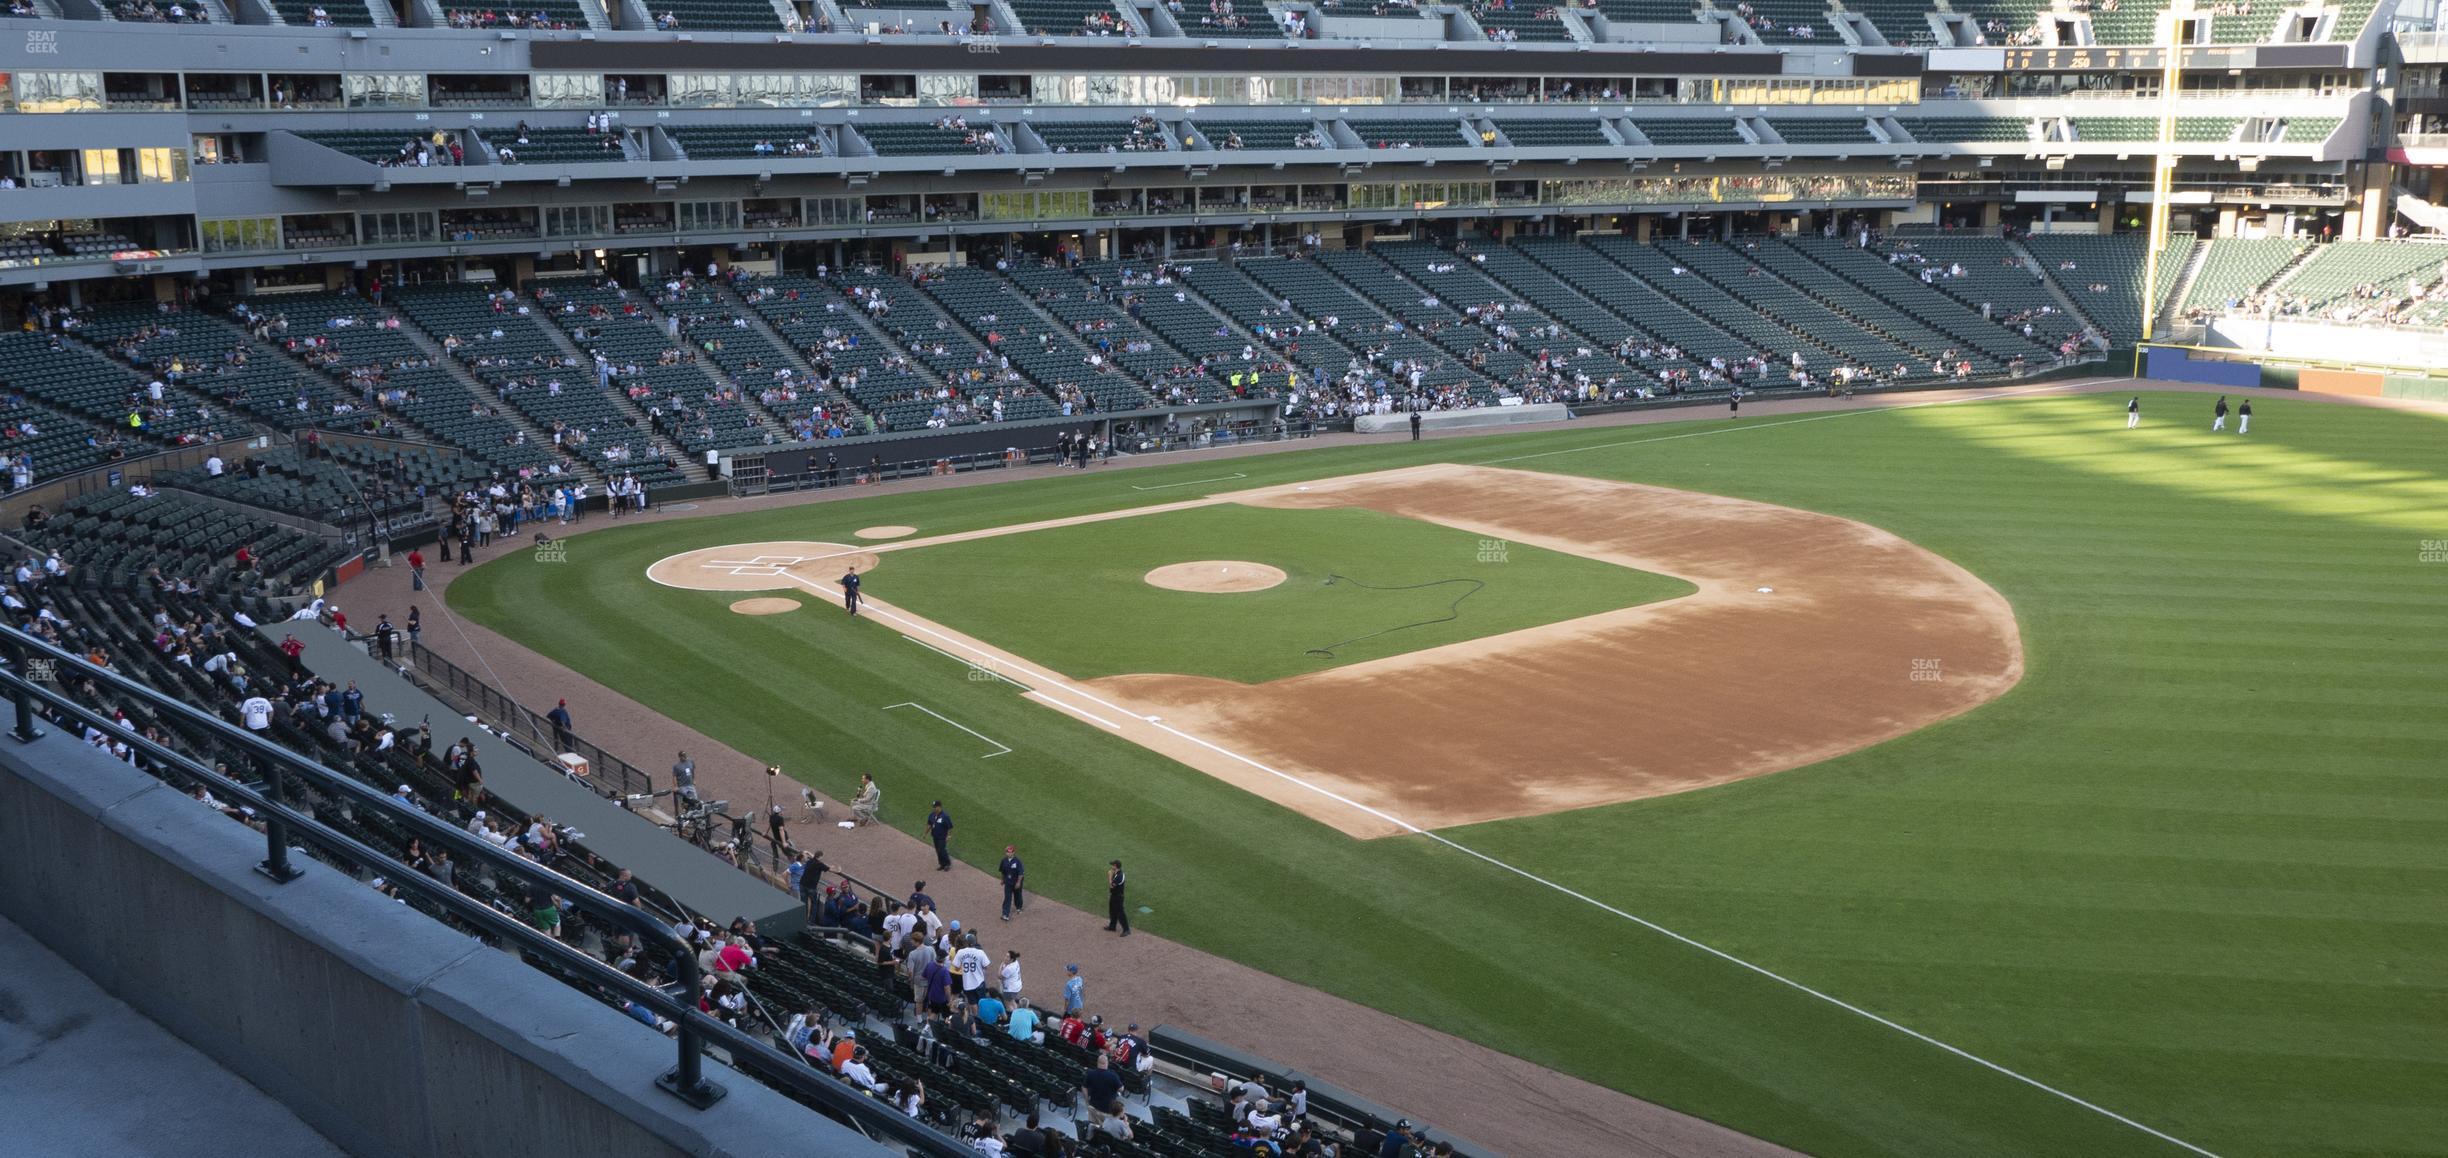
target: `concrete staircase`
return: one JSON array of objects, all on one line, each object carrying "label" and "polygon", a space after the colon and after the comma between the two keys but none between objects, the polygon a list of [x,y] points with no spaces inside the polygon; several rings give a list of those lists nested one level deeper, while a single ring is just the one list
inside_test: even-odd
[{"label": "concrete staircase", "polygon": [[[685,453],[679,445],[655,427],[650,416],[622,390],[614,389],[607,392],[616,409],[632,420],[638,430],[646,433],[653,448],[694,481],[702,481],[711,477],[711,472],[700,459]],[[551,318],[539,315],[535,322],[559,351],[578,360],[577,376],[591,382],[594,374],[592,354],[578,347],[561,326]],[[602,474],[592,462],[587,466],[591,473]]]},{"label": "concrete staircase", "polygon": [[[788,427],[756,400],[756,390],[740,382],[702,352],[697,352],[687,364],[712,385],[729,387],[737,391],[757,427],[778,442],[792,441]],[[643,314],[668,335],[678,332],[674,318],[664,312],[647,289],[634,291]],[[684,349],[692,349],[685,336],[673,338],[674,344]],[[711,473],[701,462],[692,466],[691,471]],[[624,396],[619,401],[634,408],[634,404]]]},{"label": "concrete staircase", "polygon": [[715,298],[747,321],[754,330],[764,335],[782,354],[803,397],[811,393],[831,411],[861,419],[870,434],[878,428],[870,412],[844,393],[818,381],[819,376],[794,343],[767,323],[763,316],[745,301],[728,282],[715,284],[713,291]]},{"label": "concrete staircase", "polygon": [[2104,352],[2109,348],[2107,329],[2099,320],[2081,308],[2078,302],[2069,295],[2038,259],[2018,240],[2010,238],[2005,243],[2017,261],[2020,268],[2029,273],[2045,288],[2061,310],[2083,322],[2090,336],[2090,344]]},{"label": "concrete staircase", "polygon": [[[525,433],[531,444],[546,447],[553,446],[550,431],[538,425],[515,407],[502,403],[494,388],[477,377],[456,359],[449,356],[434,339],[411,319],[387,307],[380,312],[386,316],[399,316],[401,324],[397,332],[405,336],[428,356],[434,366],[441,369],[478,399],[495,404],[501,418]],[[571,455],[578,479],[601,485],[604,476],[594,463]]]},{"label": "concrete staircase", "polygon": [[2173,281],[2171,289],[2166,293],[2164,307],[2151,303],[2144,303],[2145,309],[2153,309],[2155,316],[2154,331],[2162,332],[2172,327],[2181,314],[2195,282],[2206,265],[2209,251],[2214,242],[2205,242],[2194,245],[2189,254],[2185,267]]}]

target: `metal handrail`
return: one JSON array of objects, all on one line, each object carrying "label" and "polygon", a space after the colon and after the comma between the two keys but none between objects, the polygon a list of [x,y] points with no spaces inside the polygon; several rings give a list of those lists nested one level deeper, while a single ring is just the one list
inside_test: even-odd
[{"label": "metal handrail", "polygon": [[[209,786],[214,794],[245,803],[265,822],[267,854],[257,870],[276,882],[294,881],[303,871],[289,862],[293,835],[382,874],[386,881],[651,1011],[677,1028],[678,1060],[655,1084],[698,1109],[710,1108],[727,1092],[703,1075],[703,1051],[710,1042],[727,1050],[733,1068],[749,1072],[840,1119],[929,1158],[965,1158],[973,1150],[825,1076],[802,1060],[699,1010],[704,984],[695,954],[671,928],[641,909],[538,863],[525,860],[453,825],[229,722],[14,627],[0,625],[0,648],[10,661],[0,680],[14,706],[13,740],[28,744],[42,737],[36,705],[112,735],[149,760]],[[632,933],[642,949],[658,948],[672,957],[682,992],[676,997],[414,869],[286,803],[285,786],[291,773],[358,810],[375,813],[426,842],[442,844],[510,879],[546,883],[587,915]],[[261,792],[195,759],[119,725],[108,714],[78,703],[27,675],[29,659],[37,659],[143,703],[151,710],[248,755],[263,774],[267,788]]]},{"label": "metal handrail", "polygon": [[[589,760],[589,787],[611,799],[654,793],[652,775],[570,732],[568,749],[561,749],[554,728],[539,714],[419,642],[411,641],[406,647],[407,668],[426,677],[446,693],[469,705],[476,715],[494,720],[514,739],[522,738],[531,743],[552,745],[554,751],[568,750]],[[353,633],[351,639],[367,638]]]}]

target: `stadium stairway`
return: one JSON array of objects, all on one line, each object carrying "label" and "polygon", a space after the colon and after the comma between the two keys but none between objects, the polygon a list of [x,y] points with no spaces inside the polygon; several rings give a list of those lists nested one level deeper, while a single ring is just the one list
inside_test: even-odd
[{"label": "stadium stairway", "polygon": [[1832,356],[1835,364],[1856,363],[1884,369],[1908,360],[1928,362],[1946,350],[1918,332],[1908,339],[1870,328],[1794,284],[1778,272],[1772,248],[1752,239],[1737,243],[1687,245],[1672,243],[1662,251],[1726,294],[1782,324],[1800,338]]},{"label": "stadium stairway", "polygon": [[727,279],[711,284],[712,295],[726,309],[748,320],[752,329],[767,339],[784,362],[791,368],[803,394],[812,390],[829,409],[865,420],[872,429],[873,416],[848,395],[829,386],[817,386],[818,376],[797,346],[773,327],[768,319],[746,302]]},{"label": "stadium stairway", "polygon": [[[472,371],[456,359],[445,355],[439,343],[414,320],[403,314],[399,331],[433,359],[433,365],[476,398],[498,401],[498,393],[495,388],[476,377]],[[525,432],[530,441],[549,447],[551,443],[551,433],[515,407],[502,405],[499,409],[501,418],[515,428]],[[574,456],[578,478],[600,488],[603,478],[602,471],[582,456]],[[545,323],[536,328],[557,335],[557,328]],[[449,444],[447,439],[436,438],[432,440]]]},{"label": "stadium stairway", "polygon": [[[667,288],[654,294],[654,303],[668,319],[676,319],[683,344],[698,356],[695,365],[704,376],[737,392],[742,408],[756,418],[757,427],[777,441],[794,441],[788,416],[763,402],[763,391],[772,385],[774,368],[767,360],[782,361],[786,350],[755,323],[753,311],[743,310],[740,303],[720,298],[709,284],[690,277],[676,294]],[[745,326],[734,323],[745,318]]]},{"label": "stadium stairway", "polygon": [[[845,377],[862,378],[894,359],[909,367],[928,366],[892,338],[829,281],[792,275],[758,281],[759,288],[769,283],[781,294],[748,307],[812,373],[820,361],[831,366],[835,384],[827,389],[827,396],[848,399],[851,413],[882,429],[890,427],[889,414],[868,402],[897,387],[914,388],[920,380],[917,374],[889,373],[890,381],[863,382],[847,389],[840,384]],[[824,350],[826,328],[855,345],[850,349],[829,353]],[[879,392],[858,398],[851,390],[863,387]]]},{"label": "stadium stairway", "polygon": [[1059,402],[1063,387],[1073,387],[1095,400],[1096,409],[1108,411],[1151,407],[1152,399],[1125,375],[1096,373],[1085,364],[1091,352],[1066,324],[1032,301],[1027,293],[1007,278],[986,268],[972,266],[952,268],[925,283],[925,291],[960,325],[984,345],[985,334],[975,319],[991,312],[1006,329],[1016,324],[1050,338],[1033,350],[1026,342],[1036,334],[1022,333],[1017,341],[1007,335],[1000,348],[1034,385]]},{"label": "stadium stairway", "polygon": [[924,395],[949,384],[977,413],[949,418],[955,425],[986,420],[995,401],[1002,401],[1007,419],[1055,416],[1060,411],[1053,396],[1025,379],[1015,384],[990,375],[981,381],[967,376],[983,367],[978,359],[986,343],[940,305],[933,296],[912,285],[907,278],[869,268],[847,272],[841,281],[846,287],[862,289],[886,302],[890,309],[882,320],[867,320],[892,339],[892,347],[906,352],[910,366],[925,369],[907,382],[891,381],[869,388],[879,392],[853,394],[898,428],[924,422],[939,404],[926,397],[908,397],[910,386]]},{"label": "stadium stairway", "polygon": [[1468,323],[1458,307],[1399,272],[1370,250],[1334,250],[1315,254],[1314,265],[1463,365],[1490,379],[1490,390],[1499,396],[1512,392],[1503,385],[1519,377],[1530,360],[1517,351],[1496,351],[1486,332]]},{"label": "stadium stairway", "polygon": [[2022,272],[2036,280],[2041,288],[2051,297],[2058,308],[2080,322],[2088,329],[2091,344],[2104,352],[2112,343],[2109,330],[2087,311],[2048,273],[2039,258],[2019,240],[2008,238],[2002,244],[2016,260]]},{"label": "stadium stairway", "polygon": [[[1976,306],[1960,301],[1866,251],[1829,238],[1786,237],[1764,246],[1763,251],[1779,256],[1788,252],[1809,262],[1808,268],[1780,262],[1781,268],[1795,271],[1788,278],[1831,306],[1898,340],[1923,341],[1915,332],[1981,352],[2002,364],[2019,356],[2033,361],[2051,360],[2054,351],[1979,313]],[[1811,269],[1822,271],[1842,284],[1865,294],[1840,301],[1799,280]]]},{"label": "stadium stairway", "polygon": [[2182,299],[2184,311],[2219,312],[2229,300],[2248,301],[2265,292],[2305,259],[2314,247],[2304,242],[2288,238],[2222,238],[2209,241],[2200,267],[2191,280]]},{"label": "stadium stairway", "polygon": [[[609,288],[563,286],[558,292],[583,306],[636,305],[637,314],[591,321],[586,314],[551,313],[557,325],[591,366],[593,352],[601,350],[615,363],[638,362],[660,408],[666,400],[684,404],[691,413],[685,417],[668,414],[659,426],[638,400],[630,398],[618,379],[614,384],[615,405],[626,408],[683,450],[683,460],[698,464],[689,477],[700,480],[710,473],[702,466],[703,450],[787,441],[789,432],[749,395],[736,402],[708,402],[704,396],[725,389],[737,390],[737,384],[707,358],[696,355],[666,366],[652,360],[667,350],[683,348],[669,336],[674,326],[648,289],[629,290],[624,297]],[[597,331],[590,343],[578,343],[568,330],[581,324]],[[692,424],[699,432],[693,437],[686,430]]]},{"label": "stadium stairway", "polygon": [[2172,325],[2207,263],[2209,248],[2208,244],[2196,244],[2190,247],[2180,272],[2163,290],[2163,299],[2155,313],[2158,329]]},{"label": "stadium stairway", "polygon": [[[1611,377],[1628,386],[1651,383],[1651,375],[1612,356],[1609,342],[1556,318],[1494,280],[1469,259],[1433,245],[1416,242],[1394,242],[1371,247],[1370,255],[1392,267],[1421,289],[1457,308],[1503,304],[1503,324],[1519,334],[1511,354],[1488,353],[1486,361],[1493,368],[1501,358],[1528,364],[1541,349],[1566,358],[1570,369],[1600,384]],[[1497,337],[1484,322],[1453,333],[1456,340],[1438,343],[1466,355],[1473,346],[1491,347]],[[1583,357],[1576,352],[1585,347],[1593,352]]]},{"label": "stadium stairway", "polygon": [[[1494,403],[1497,395],[1484,376],[1412,332],[1387,332],[1388,315],[1315,262],[1283,258],[1266,258],[1234,263],[1233,271],[1253,282],[1270,301],[1289,300],[1295,308],[1312,319],[1336,317],[1338,334],[1377,339],[1364,343],[1386,358],[1425,364],[1423,384],[1432,388],[1460,387],[1484,403]],[[1340,373],[1340,366],[1330,368],[1330,373]]]},{"label": "stadium stairway", "polygon": [[[755,426],[779,443],[791,442],[791,424],[759,401],[759,386],[742,380],[719,358],[695,349],[698,356],[691,362],[703,376],[718,387],[731,387],[739,392],[739,405],[757,422]],[[756,313],[736,299],[714,299],[702,282],[693,282],[693,291],[707,295],[707,307],[737,312],[743,318],[749,318],[749,332],[764,339],[764,343],[788,350],[788,343],[775,343],[756,323]],[[673,317],[664,307],[659,294],[646,294],[646,314],[658,329],[668,325]],[[712,469],[705,466],[705,454],[696,455],[692,471],[712,478]],[[615,388],[618,402],[645,416],[635,401]],[[681,331],[685,345],[695,348],[695,340],[688,338],[688,328],[684,322]]]},{"label": "stadium stairway", "polygon": [[[1591,248],[1642,280],[1657,294],[1675,299],[1692,312],[1707,317],[1746,340],[1752,353],[1765,357],[1781,370],[1791,367],[1797,353],[1808,371],[1822,376],[1854,353],[1839,355],[1835,348],[1813,336],[1812,329],[1834,335],[1848,328],[1842,319],[1764,273],[1755,278],[1747,275],[1745,256],[1712,242],[1643,245],[1623,236],[1594,238]],[[1861,344],[1861,352],[1889,359],[1889,366],[1903,354],[1881,339]],[[1746,283],[1747,295],[1730,292],[1725,286],[1729,266],[1732,281]],[[1793,311],[1784,315],[1754,299],[1763,297]],[[1717,266],[1720,276],[1711,278],[1702,266]]]},{"label": "stadium stairway", "polygon": [[[1517,250],[1543,274],[1615,315],[1661,344],[1676,347],[1692,361],[1702,363],[1719,358],[1731,363],[1768,350],[1759,340],[1732,328],[1736,323],[1754,327],[1766,324],[1747,312],[1729,312],[1717,321],[1664,293],[1631,271],[1609,260],[1592,246],[1561,239],[1538,239],[1521,243]],[[1523,270],[1516,274],[1528,284],[1531,271]],[[1491,268],[1502,259],[1491,254]]]},{"label": "stadium stairway", "polygon": [[[1104,262],[1068,269],[1047,263],[1025,263],[1003,273],[1034,303],[1084,341],[1106,343],[1109,357],[1138,379],[1141,388],[1153,394],[1178,392],[1181,398],[1195,402],[1217,401],[1229,396],[1227,384],[1182,343],[1189,340],[1216,354],[1239,351],[1239,340],[1211,338],[1218,321],[1195,304],[1171,301],[1171,289],[1142,285],[1126,291],[1119,286],[1122,263]],[[1150,311],[1172,322],[1171,332],[1126,309],[1117,299],[1136,293],[1143,315]],[[1082,325],[1102,327],[1093,338],[1079,330]],[[1128,349],[1133,343],[1147,345],[1143,352]]]},{"label": "stadium stairway", "polygon": [[[1983,234],[1917,236],[1908,243],[1897,242],[1853,260],[1886,261],[1881,252],[1892,254],[1899,249],[1927,260],[1934,269],[1931,288],[1977,313],[1985,303],[2001,321],[2024,317],[2032,326],[2035,339],[2053,346],[2087,330],[2086,322],[2030,264],[2022,252],[2007,238]],[[1918,284],[1919,266],[1907,261],[1895,268]],[[1957,265],[1963,269],[1962,276],[1939,276],[1940,271],[1951,275]]]},{"label": "stadium stairway", "polygon": [[[1612,349],[1624,342],[1653,347],[1665,344],[1657,335],[1585,295],[1511,246],[1497,246],[1475,251],[1473,267],[1492,284],[1516,294],[1546,316],[1567,322],[1576,333],[1595,340],[1601,348]],[[1658,369],[1689,367],[1688,358],[1623,363],[1636,371],[1638,380],[1653,380]]]},{"label": "stadium stairway", "polygon": [[1181,267],[1179,281],[1193,300],[1199,301],[1230,322],[1237,334],[1244,336],[1259,349],[1270,349],[1294,365],[1307,369],[1345,365],[1356,353],[1337,338],[1325,333],[1292,335],[1278,331],[1304,319],[1279,314],[1281,300],[1238,274],[1229,264],[1203,261]]}]

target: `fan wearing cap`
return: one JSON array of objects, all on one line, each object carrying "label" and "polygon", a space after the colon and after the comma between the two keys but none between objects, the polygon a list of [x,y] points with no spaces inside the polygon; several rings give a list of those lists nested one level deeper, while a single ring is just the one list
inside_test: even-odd
[{"label": "fan wearing cap", "polygon": [[841,1075],[850,1082],[872,1093],[881,1091],[883,1087],[867,1064],[868,1052],[864,1047],[856,1047],[840,1069]]},{"label": "fan wearing cap", "polygon": [[1080,967],[1076,963],[1066,965],[1066,978],[1063,984],[1063,1011],[1067,1017],[1079,1014],[1084,1007],[1084,981],[1080,974]]},{"label": "fan wearing cap", "polygon": [[547,718],[553,727],[556,752],[568,752],[573,746],[571,742],[574,724],[566,699],[560,699],[554,709],[547,713]]},{"label": "fan wearing cap", "polygon": [[1405,1158],[1415,1143],[1412,1123],[1407,1118],[1396,1121],[1393,1128],[1385,1137],[1378,1150],[1378,1158]]}]

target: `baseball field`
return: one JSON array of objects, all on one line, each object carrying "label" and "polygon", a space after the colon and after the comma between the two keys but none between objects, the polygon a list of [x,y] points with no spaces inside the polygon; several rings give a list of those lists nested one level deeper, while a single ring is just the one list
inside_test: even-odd
[{"label": "baseball field", "polygon": [[[837,502],[588,533],[557,564],[509,551],[450,585],[453,609],[837,795],[869,771],[888,789],[887,821],[914,830],[930,797],[962,816],[966,851],[1025,840],[1039,889],[1100,912],[1105,859],[1129,862],[1144,929],[1813,1154],[2448,1154],[2448,418],[2262,396],[2250,435],[2210,432],[2206,397],[2145,394],[2143,428],[2124,430],[2123,395],[2038,393],[1999,400],[1323,449]],[[857,566],[865,609],[844,615],[838,578]]]}]

